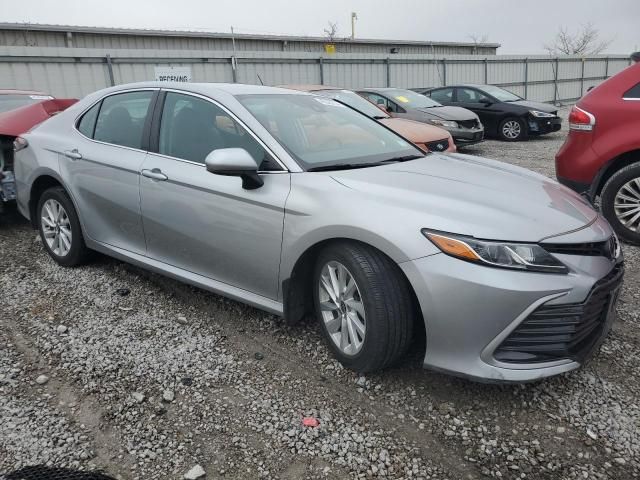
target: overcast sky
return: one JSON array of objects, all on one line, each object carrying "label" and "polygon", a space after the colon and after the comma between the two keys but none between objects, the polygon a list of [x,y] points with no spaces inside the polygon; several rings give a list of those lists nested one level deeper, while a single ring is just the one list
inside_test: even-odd
[{"label": "overcast sky", "polygon": [[590,21],[600,32],[603,39],[612,40],[607,52],[625,54],[640,49],[640,0],[352,0],[150,0],[0,0],[1,21],[63,24],[114,27],[161,29],[185,29],[228,32],[232,25],[239,33],[254,33],[322,36],[329,20],[338,24],[339,36],[350,36],[350,12],[357,11],[356,37],[366,38],[447,41],[469,41],[469,35],[487,36],[488,41],[503,44],[498,53],[543,53],[543,44],[551,40],[561,25],[574,31]]}]

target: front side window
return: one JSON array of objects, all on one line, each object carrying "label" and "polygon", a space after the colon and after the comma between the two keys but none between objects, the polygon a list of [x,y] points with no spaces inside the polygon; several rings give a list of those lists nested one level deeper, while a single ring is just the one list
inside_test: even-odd
[{"label": "front side window", "polygon": [[144,125],[154,92],[150,91],[140,91],[112,95],[105,98],[102,103],[95,126],[95,132],[93,137],[95,140],[117,145],[140,149],[142,148],[142,144]]},{"label": "front side window", "polygon": [[166,95],[161,118],[158,152],[165,155],[204,164],[206,157],[214,150],[224,148],[243,148],[257,161],[260,171],[281,170],[279,166],[255,139],[223,109],[211,102],[201,98],[177,93],[170,92]]},{"label": "front side window", "polygon": [[483,101],[488,101],[489,99],[488,97],[477,90],[468,88],[458,88],[457,93],[457,102],[462,103],[479,103]]},{"label": "front side window", "polygon": [[358,165],[376,163],[404,157],[424,154],[403,139],[375,121],[333,100],[317,96],[294,94],[260,94],[256,95],[239,95],[238,99],[292,156],[302,168],[307,169],[321,167]]}]

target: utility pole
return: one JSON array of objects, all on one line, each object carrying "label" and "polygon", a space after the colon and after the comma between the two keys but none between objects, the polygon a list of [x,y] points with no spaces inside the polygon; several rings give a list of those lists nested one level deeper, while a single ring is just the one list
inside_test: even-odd
[{"label": "utility pole", "polygon": [[355,39],[355,23],[358,18],[356,12],[352,12],[351,15],[351,38],[352,40]]},{"label": "utility pole", "polygon": [[231,58],[232,75],[233,81],[235,84],[237,81],[237,72],[236,49],[234,31],[233,26],[231,26],[231,34],[232,44],[233,54]]}]

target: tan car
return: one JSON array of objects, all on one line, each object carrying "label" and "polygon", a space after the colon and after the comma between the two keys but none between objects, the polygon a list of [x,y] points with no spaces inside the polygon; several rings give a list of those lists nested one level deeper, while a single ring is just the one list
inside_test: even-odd
[{"label": "tan car", "polygon": [[352,91],[324,85],[282,85],[281,87],[295,90],[308,92],[334,99],[378,121],[416,145],[425,151],[444,152],[456,152],[456,146],[450,133],[441,128],[410,120],[398,118],[393,118],[380,108],[356,93]]}]

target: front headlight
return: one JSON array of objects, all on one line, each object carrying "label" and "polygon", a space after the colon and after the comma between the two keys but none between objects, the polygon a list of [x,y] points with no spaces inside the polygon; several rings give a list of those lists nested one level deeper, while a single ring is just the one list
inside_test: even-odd
[{"label": "front headlight", "polygon": [[518,243],[479,240],[474,238],[439,232],[434,232],[423,228],[422,233],[444,253],[463,260],[495,267],[551,273],[568,273],[568,268],[556,258],[538,244]]},{"label": "front headlight", "polygon": [[535,117],[544,117],[546,118],[555,117],[555,115],[550,113],[539,111],[534,110],[530,110],[529,113]]},{"label": "front headlight", "polygon": [[448,128],[458,128],[459,126],[457,122],[444,120],[431,119],[430,121],[432,124]]}]

